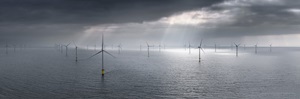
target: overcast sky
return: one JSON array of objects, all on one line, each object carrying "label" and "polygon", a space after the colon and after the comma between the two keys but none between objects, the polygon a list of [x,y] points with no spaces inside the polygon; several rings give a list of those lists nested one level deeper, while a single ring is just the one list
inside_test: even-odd
[{"label": "overcast sky", "polygon": [[45,45],[52,45],[55,43],[60,43],[65,44],[74,41],[82,46],[100,44],[101,42],[101,33],[105,33],[105,42],[109,44],[138,45],[143,44],[147,41],[152,44],[182,45],[190,41],[196,45],[203,38],[206,44],[212,44],[215,42],[221,44],[229,44],[232,42],[237,42],[250,45],[257,43],[266,46],[271,43],[275,46],[300,46],[300,0],[0,0],[0,41],[2,44],[6,41],[10,43],[20,44],[21,43]]}]

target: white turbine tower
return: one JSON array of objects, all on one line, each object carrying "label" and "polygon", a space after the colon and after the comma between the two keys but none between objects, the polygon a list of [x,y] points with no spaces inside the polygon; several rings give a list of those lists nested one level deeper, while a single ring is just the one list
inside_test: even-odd
[{"label": "white turbine tower", "polygon": [[104,67],[104,53],[106,53],[111,56],[115,58],[115,56],[114,56],[105,50],[104,49],[104,34],[102,34],[102,47],[100,51],[88,58],[89,59],[101,53],[102,53],[102,68],[101,73],[103,77],[105,72]]},{"label": "white turbine tower", "polygon": [[161,44],[159,44],[159,52],[161,52]]},{"label": "white turbine tower", "polygon": [[255,46],[255,54],[257,54],[257,43],[253,46]]},{"label": "white turbine tower", "polygon": [[75,42],[73,40],[73,44],[75,45],[75,60],[77,63],[78,59],[78,53],[77,52],[78,48]]},{"label": "white turbine tower", "polygon": [[120,54],[121,49],[122,51],[122,47],[121,42],[118,46],[118,54]]},{"label": "white turbine tower", "polygon": [[238,58],[238,47],[241,45],[239,44],[234,43],[236,47],[236,55]]},{"label": "white turbine tower", "polygon": [[270,44],[270,52],[272,52],[272,44]]},{"label": "white turbine tower", "polygon": [[215,48],[215,52],[217,52],[217,46],[216,42],[214,46]]},{"label": "white turbine tower", "polygon": [[202,38],[199,46],[198,45],[199,51],[199,62],[201,62],[201,50],[202,50],[204,54],[204,51],[202,47],[202,40],[203,42]]},{"label": "white turbine tower", "polygon": [[70,44],[65,45],[66,51],[66,56],[68,56],[68,46],[72,43],[68,43]]},{"label": "white turbine tower", "polygon": [[149,58],[149,48],[154,46],[151,46],[147,43],[149,42],[146,42],[147,46],[148,56]]}]

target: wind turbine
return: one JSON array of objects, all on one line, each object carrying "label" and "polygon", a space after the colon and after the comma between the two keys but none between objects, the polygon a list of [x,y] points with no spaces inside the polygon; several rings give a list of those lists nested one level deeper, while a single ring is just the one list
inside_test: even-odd
[{"label": "wind turbine", "polygon": [[199,63],[201,60],[201,49],[204,53],[204,51],[202,47],[202,40],[203,42],[202,38],[199,46],[198,45],[199,51]]},{"label": "wind turbine", "polygon": [[73,44],[75,45],[75,56],[76,54],[75,59],[76,63],[78,60],[77,54],[79,54],[77,52],[78,48],[75,42],[73,40]]},{"label": "wind turbine", "polygon": [[118,46],[118,54],[120,54],[120,52],[122,49],[121,42]]},{"label": "wind turbine", "polygon": [[255,54],[257,54],[257,42],[255,45]]},{"label": "wind turbine", "polygon": [[217,49],[217,44],[215,42],[215,53]]},{"label": "wind turbine", "polygon": [[161,44],[159,44],[159,52],[161,52]]},{"label": "wind turbine", "polygon": [[103,77],[105,72],[104,67],[104,53],[106,53],[111,56],[115,58],[115,56],[114,56],[105,50],[104,49],[104,35],[102,32],[102,47],[100,51],[88,58],[89,59],[101,53],[102,53],[102,69],[101,73]]},{"label": "wind turbine", "polygon": [[95,52],[96,50],[97,45],[95,43],[94,48]]},{"label": "wind turbine", "polygon": [[236,55],[238,58],[238,47],[241,45],[239,44],[234,43],[236,47]]},{"label": "wind turbine", "polygon": [[272,44],[270,44],[270,52],[272,52]]},{"label": "wind turbine", "polygon": [[68,43],[70,44],[65,45],[66,51],[66,56],[68,56],[68,46],[72,43]]},{"label": "wind turbine", "polygon": [[154,46],[150,46],[148,43],[148,41],[147,43],[146,41],[147,45],[148,56],[149,58],[149,48]]},{"label": "wind turbine", "polygon": [[246,44],[244,44],[244,51],[246,48]]}]

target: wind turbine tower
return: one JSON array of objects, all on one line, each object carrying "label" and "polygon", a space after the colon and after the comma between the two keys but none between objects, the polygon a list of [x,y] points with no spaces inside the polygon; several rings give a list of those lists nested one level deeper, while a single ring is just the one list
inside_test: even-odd
[{"label": "wind turbine tower", "polygon": [[239,44],[234,43],[236,47],[236,57],[238,57],[238,47],[241,45]]},{"label": "wind turbine tower", "polygon": [[115,58],[115,56],[114,56],[105,50],[104,49],[104,34],[102,34],[102,47],[100,51],[88,58],[91,58],[101,53],[102,53],[102,68],[101,73],[103,77],[105,72],[104,67],[104,53],[106,53],[111,56]]},{"label": "wind turbine tower", "polygon": [[199,46],[198,45],[199,51],[199,62],[201,62],[201,49],[204,53],[204,51],[202,47],[202,40],[203,42],[202,38]]}]

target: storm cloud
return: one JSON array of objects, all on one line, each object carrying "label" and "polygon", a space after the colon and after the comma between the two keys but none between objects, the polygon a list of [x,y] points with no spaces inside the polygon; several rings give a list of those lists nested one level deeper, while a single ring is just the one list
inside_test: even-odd
[{"label": "storm cloud", "polygon": [[151,41],[157,43],[162,42],[166,42],[179,44],[188,40],[198,41],[201,38],[217,40],[216,39],[226,40],[223,42],[241,41],[241,38],[275,35],[292,35],[300,34],[300,1],[296,0],[21,0],[0,0],[0,41],[29,42],[27,41],[43,43],[48,42],[54,43],[61,42],[68,42],[75,39],[82,44],[88,44],[99,39],[99,34],[106,27],[113,28],[108,32],[106,41],[111,42],[122,42]]}]

